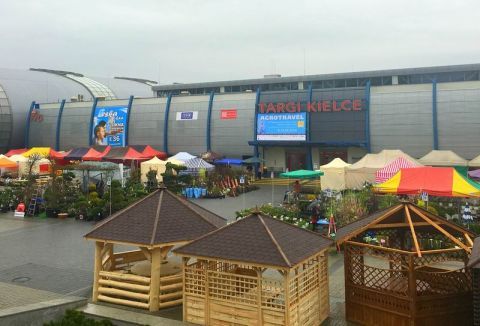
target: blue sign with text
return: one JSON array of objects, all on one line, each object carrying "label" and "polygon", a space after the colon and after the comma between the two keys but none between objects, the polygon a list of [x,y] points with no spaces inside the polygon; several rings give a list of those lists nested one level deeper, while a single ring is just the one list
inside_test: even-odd
[{"label": "blue sign with text", "polygon": [[122,106],[111,106],[109,107],[96,107],[93,122],[94,128],[92,137],[94,146],[95,145],[125,146],[126,142],[126,131],[128,123],[127,121],[128,117],[128,107]]},{"label": "blue sign with text", "polygon": [[257,114],[257,140],[269,140],[292,141],[306,141],[306,112],[298,112],[300,113]]}]

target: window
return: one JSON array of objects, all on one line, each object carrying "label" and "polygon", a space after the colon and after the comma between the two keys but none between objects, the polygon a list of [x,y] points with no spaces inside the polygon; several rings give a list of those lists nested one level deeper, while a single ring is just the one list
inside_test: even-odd
[{"label": "window", "polygon": [[405,75],[399,75],[398,78],[398,84],[408,84],[410,83],[409,76]]},{"label": "window", "polygon": [[357,87],[357,79],[355,78],[349,78],[351,79],[346,79],[346,87]]},{"label": "window", "polygon": [[392,85],[392,76],[385,76],[383,77],[382,78],[382,85]]},{"label": "window", "polygon": [[479,72],[477,71],[467,71],[469,72],[465,72],[465,79],[466,81],[470,81],[479,80]]},{"label": "window", "polygon": [[382,84],[382,78],[380,77],[374,77],[370,79],[371,85],[372,86],[381,86]]},{"label": "window", "polygon": [[334,88],[335,86],[335,81],[333,80],[326,80],[324,81],[323,82],[323,88]]},{"label": "window", "polygon": [[338,79],[340,80],[336,80],[334,81],[335,87],[336,88],[344,88],[345,86],[345,79]]}]

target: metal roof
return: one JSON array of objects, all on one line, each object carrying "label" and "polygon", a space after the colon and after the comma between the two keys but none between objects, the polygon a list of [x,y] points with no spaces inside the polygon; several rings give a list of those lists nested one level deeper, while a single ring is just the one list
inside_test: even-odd
[{"label": "metal roof", "polygon": [[208,87],[237,86],[255,84],[269,84],[295,82],[342,79],[353,78],[367,78],[387,76],[407,75],[416,74],[426,74],[446,72],[454,72],[480,70],[480,63],[473,64],[469,64],[427,67],[409,68],[381,70],[340,73],[293,76],[285,77],[263,78],[238,80],[209,82],[191,83],[178,83],[154,86],[152,87],[153,91],[187,89]]}]

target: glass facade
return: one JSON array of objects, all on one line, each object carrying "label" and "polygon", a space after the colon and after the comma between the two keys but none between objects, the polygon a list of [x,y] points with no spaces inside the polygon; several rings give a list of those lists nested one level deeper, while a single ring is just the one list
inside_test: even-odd
[{"label": "glass facade", "polygon": [[107,100],[117,99],[116,98],[115,94],[106,86],[92,79],[83,76],[79,76],[71,74],[65,74],[66,77],[76,81],[81,84],[85,86],[91,93],[94,97],[103,97]]}]

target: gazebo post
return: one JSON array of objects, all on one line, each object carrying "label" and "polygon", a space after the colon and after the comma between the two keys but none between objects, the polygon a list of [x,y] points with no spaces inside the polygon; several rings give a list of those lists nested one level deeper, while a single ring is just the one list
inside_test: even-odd
[{"label": "gazebo post", "polygon": [[409,276],[408,280],[409,280],[410,304],[410,315],[411,321],[414,325],[415,324],[416,314],[416,302],[417,292],[416,277],[415,272],[414,255],[409,255]]},{"label": "gazebo post", "polygon": [[100,273],[102,265],[102,261],[101,252],[104,246],[102,242],[96,240],[95,245],[95,249],[94,270],[94,277],[92,299],[93,302],[97,302],[98,296],[99,283]]},{"label": "gazebo post", "polygon": [[151,258],[152,256],[151,265],[151,277],[150,281],[149,304],[149,309],[152,313],[159,310],[159,303],[160,281],[161,265],[162,261],[161,248],[152,248],[151,251]]},{"label": "gazebo post", "polygon": [[290,325],[290,306],[289,287],[289,283],[290,275],[289,277],[290,271],[288,270],[282,270],[282,274],[284,275],[284,283],[285,281],[284,287],[285,295],[284,293],[285,303],[285,325]]}]

